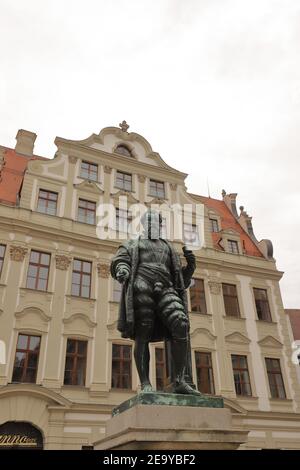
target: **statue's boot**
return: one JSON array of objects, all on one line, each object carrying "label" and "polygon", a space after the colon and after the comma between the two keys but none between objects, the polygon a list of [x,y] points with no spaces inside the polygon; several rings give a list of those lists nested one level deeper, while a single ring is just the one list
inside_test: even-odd
[{"label": "statue's boot", "polygon": [[180,394],[203,395],[200,392],[192,388],[184,379],[185,369],[187,358],[188,346],[188,342],[186,338],[179,338],[171,340],[171,354],[173,362],[174,371],[175,379],[173,385],[173,392]]},{"label": "statue's boot", "polygon": [[149,349],[149,345],[147,341],[143,340],[136,339],[135,341],[134,356],[137,369],[141,385],[141,392],[152,392],[153,390],[149,377],[149,364],[150,358]]},{"label": "statue's boot", "polygon": [[146,393],[148,392],[149,393],[153,392],[153,389],[151,383],[143,383],[145,384],[141,384],[141,392]]}]

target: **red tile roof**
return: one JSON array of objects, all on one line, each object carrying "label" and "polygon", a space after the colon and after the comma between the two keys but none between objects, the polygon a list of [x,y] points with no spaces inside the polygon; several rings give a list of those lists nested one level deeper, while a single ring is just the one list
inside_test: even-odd
[{"label": "red tile roof", "polygon": [[8,148],[4,150],[4,160],[2,164],[2,168],[0,171],[0,202],[11,205],[16,205],[18,196],[21,188],[25,171],[30,160],[41,159],[45,159],[44,157],[32,156],[32,157],[24,155],[18,154],[12,149]]},{"label": "red tile roof", "polygon": [[293,333],[294,339],[296,340],[300,340],[300,309],[285,309],[285,311],[289,316]]},{"label": "red tile roof", "polygon": [[[241,243],[245,254],[252,256],[263,257],[263,255],[257,247],[251,238],[238,222],[227,206],[223,200],[219,200],[208,197],[200,196],[196,196],[209,208],[213,210],[220,216],[221,222],[221,230],[231,229],[237,232],[240,236]],[[213,231],[212,236],[215,248],[223,251],[223,249],[219,243],[221,239],[220,233],[214,233]]]}]

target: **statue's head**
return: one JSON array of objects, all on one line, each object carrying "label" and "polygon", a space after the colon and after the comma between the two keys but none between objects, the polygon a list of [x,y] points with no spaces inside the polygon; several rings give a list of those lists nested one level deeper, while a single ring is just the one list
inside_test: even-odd
[{"label": "statue's head", "polygon": [[160,213],[159,212],[152,209],[148,209],[142,216],[141,219],[141,223],[144,229],[144,235],[152,239],[157,239],[160,237],[162,224],[162,217]]}]

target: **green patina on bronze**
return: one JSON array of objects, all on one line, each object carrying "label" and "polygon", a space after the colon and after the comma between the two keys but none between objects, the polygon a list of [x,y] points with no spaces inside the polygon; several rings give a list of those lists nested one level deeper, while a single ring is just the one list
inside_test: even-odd
[{"label": "green patina on bronze", "polygon": [[112,416],[115,416],[137,405],[156,405],[179,406],[205,407],[214,408],[224,408],[224,402],[222,397],[211,396],[207,395],[187,395],[170,393],[150,392],[141,392],[113,409]]}]

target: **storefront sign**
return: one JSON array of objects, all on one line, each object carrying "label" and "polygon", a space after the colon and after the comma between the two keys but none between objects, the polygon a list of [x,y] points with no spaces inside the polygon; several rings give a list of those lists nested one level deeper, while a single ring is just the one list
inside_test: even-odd
[{"label": "storefront sign", "polygon": [[0,426],[0,449],[6,448],[6,449],[18,447],[19,448],[32,448],[39,449],[43,448],[43,439],[40,431],[35,427],[29,423],[23,422],[7,422]]},{"label": "storefront sign", "polygon": [[3,434],[4,435],[0,435],[0,446],[12,446],[16,445],[36,447],[38,444],[36,439],[35,438],[31,438],[27,436],[23,435],[19,435]]}]

